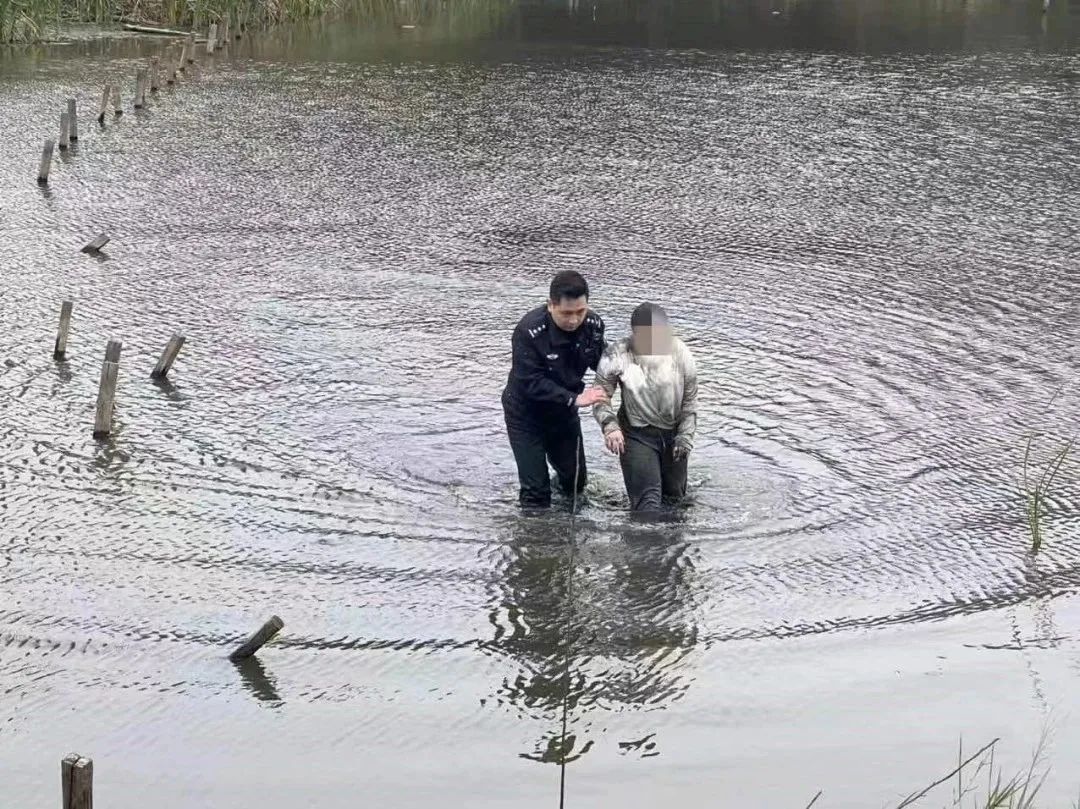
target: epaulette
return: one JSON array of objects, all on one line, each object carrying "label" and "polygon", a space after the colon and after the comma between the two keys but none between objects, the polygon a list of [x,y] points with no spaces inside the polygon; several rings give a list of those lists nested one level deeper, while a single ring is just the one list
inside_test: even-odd
[{"label": "epaulette", "polygon": [[546,321],[536,327],[528,329],[527,330],[531,338],[535,338],[545,331],[547,326]]},{"label": "epaulette", "polygon": [[602,321],[598,315],[593,314],[589,314],[586,318],[586,323],[595,328],[600,328],[602,325]]}]

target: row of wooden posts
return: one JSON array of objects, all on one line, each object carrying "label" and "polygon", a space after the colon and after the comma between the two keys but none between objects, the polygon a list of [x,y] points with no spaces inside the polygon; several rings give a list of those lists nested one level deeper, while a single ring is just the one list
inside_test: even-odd
[{"label": "row of wooden posts", "polygon": [[[62,809],[93,809],[93,760],[76,754],[70,754],[61,761],[62,789]],[[109,339],[102,367],[93,434],[97,438],[108,436],[111,431],[122,341]],[[250,658],[284,627],[283,621],[275,614],[243,643],[230,653],[229,660],[238,663]],[[159,92],[160,58],[152,57],[149,69],[140,69],[137,74],[134,108],[139,109],[145,106],[147,89],[151,93]],[[179,57],[175,62],[168,59],[165,72],[168,85],[175,83],[188,66],[196,62],[195,38],[191,33],[181,45]],[[185,341],[183,334],[173,334],[150,375],[152,379],[161,380],[166,378]],[[73,301],[66,300],[61,305],[60,322],[53,353],[55,361],[65,361],[73,312]],[[66,150],[79,139],[76,99],[68,99],[66,111],[61,115],[60,150]],[[117,85],[107,85],[103,90],[98,122],[103,125],[111,101],[116,116],[122,115],[123,110]],[[212,55],[217,47],[226,45],[229,40],[229,21],[226,17],[222,27],[222,37],[218,39],[218,24],[211,24],[206,42],[206,53]],[[38,173],[38,184],[47,185],[56,141],[46,140]],[[83,252],[96,253],[110,240],[103,233],[83,248]]]},{"label": "row of wooden posts", "polygon": [[[76,754],[70,754],[61,761],[62,791],[62,809],[93,809],[93,760]],[[275,614],[259,629],[229,655],[229,660],[237,664],[252,656],[284,627],[283,621]]]},{"label": "row of wooden posts", "polygon": [[[45,139],[37,175],[38,184],[44,186],[48,184],[55,149],[66,151],[79,140],[77,99],[67,99],[65,111],[61,113],[59,140]],[[159,92],[163,61],[159,56],[150,57],[148,68],[137,69],[133,108],[138,111],[146,106],[147,92],[154,94]],[[180,43],[179,52],[175,57],[167,55],[164,61],[165,82],[169,85],[175,84],[189,67],[196,64],[196,39],[192,32]],[[106,83],[102,91],[100,106],[97,118],[99,125],[104,125],[111,104],[114,116],[121,116],[124,110],[119,85]],[[230,23],[227,15],[221,24],[220,33],[218,23],[211,23],[205,42],[206,55],[213,55],[216,50],[225,48],[230,40]],[[236,38],[241,36],[238,31]]]},{"label": "row of wooden posts", "polygon": [[[105,356],[101,371],[93,434],[95,438],[105,438],[112,432],[112,423],[122,341],[118,340],[108,340]],[[183,334],[174,334],[168,342],[151,374],[151,378],[157,380],[165,380],[185,341]],[[59,361],[66,360],[67,346],[73,311],[73,301],[65,300],[61,306],[59,329],[54,346],[53,359]]]}]

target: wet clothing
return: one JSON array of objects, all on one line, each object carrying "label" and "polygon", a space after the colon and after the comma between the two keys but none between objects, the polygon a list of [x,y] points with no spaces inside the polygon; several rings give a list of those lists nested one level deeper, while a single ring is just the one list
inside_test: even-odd
[{"label": "wet clothing", "polygon": [[[564,491],[572,491],[575,468],[574,458],[581,427],[576,398],[585,388],[583,380],[586,371],[597,368],[605,347],[603,320],[590,310],[581,326],[573,333],[564,332],[556,326],[544,305],[524,315],[515,330],[512,339],[512,365],[502,399],[508,434],[518,468],[521,504],[530,507],[550,506],[551,494],[547,462],[551,461]],[[582,450],[578,475],[579,490],[585,488],[586,464]]]},{"label": "wet clothing", "polygon": [[[686,494],[687,455],[693,448],[697,422],[697,377],[694,359],[685,344],[677,338],[671,338],[671,354],[635,355],[629,338],[610,344],[597,370],[596,382],[612,397],[617,387],[621,390],[621,404],[617,415],[610,401],[595,405],[592,411],[605,435],[619,428],[624,434],[625,450],[620,460],[627,490],[633,511],[656,511],[663,501],[672,502]],[[673,450],[677,445],[682,451],[682,458],[676,461]]]},{"label": "wet clothing", "polygon": [[630,502],[631,510],[635,512],[659,512],[663,505],[673,505],[685,496],[687,486],[688,458],[684,455],[677,461],[673,453],[676,433],[672,430],[663,430],[653,427],[634,427],[624,422],[622,428],[626,447],[620,458],[624,481]]},{"label": "wet clothing", "polygon": [[[518,471],[520,488],[519,501],[525,508],[544,508],[551,504],[551,490],[548,463],[554,467],[561,491],[569,495],[574,491],[575,472],[577,472],[578,492],[583,491],[586,481],[586,464],[584,450],[579,444],[582,429],[577,414],[571,419],[550,423],[532,422],[515,417],[507,407],[504,398],[504,410],[508,435]],[[575,464],[575,451],[579,455]]]}]

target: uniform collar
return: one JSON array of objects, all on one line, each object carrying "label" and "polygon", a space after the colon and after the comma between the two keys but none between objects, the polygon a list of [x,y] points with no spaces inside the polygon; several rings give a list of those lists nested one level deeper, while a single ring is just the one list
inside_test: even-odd
[{"label": "uniform collar", "polygon": [[582,327],[580,327],[576,332],[568,333],[560,329],[551,317],[550,312],[545,313],[545,319],[548,326],[548,332],[553,345],[567,345],[571,343],[580,332]]}]

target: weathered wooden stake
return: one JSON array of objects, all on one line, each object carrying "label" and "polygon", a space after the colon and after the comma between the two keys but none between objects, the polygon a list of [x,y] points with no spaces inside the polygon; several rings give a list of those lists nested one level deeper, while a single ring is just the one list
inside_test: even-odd
[{"label": "weathered wooden stake", "polygon": [[150,90],[151,94],[159,92],[159,61],[158,57],[152,57],[150,61]]},{"label": "weathered wooden stake", "polygon": [[92,797],[93,765],[92,760],[72,754],[64,758],[61,763],[62,769],[62,809],[92,809],[93,801]]},{"label": "weathered wooden stake", "polygon": [[110,95],[110,87],[106,84],[103,90],[102,95],[99,113],[97,120],[99,124],[104,124],[107,110],[109,105]]},{"label": "weathered wooden stake", "polygon": [[123,113],[122,101],[118,84],[114,84],[110,86],[111,94],[113,99],[114,111],[114,116],[121,116]]},{"label": "weathered wooden stake", "polygon": [[80,252],[91,254],[99,253],[110,240],[110,237],[105,234],[100,234],[82,248]]},{"label": "weathered wooden stake", "polygon": [[71,143],[78,142],[78,130],[77,103],[76,99],[68,99],[67,106],[69,122],[69,136]]},{"label": "weathered wooden stake", "polygon": [[53,140],[46,140],[43,148],[41,160],[39,166],[37,181],[39,185],[47,185],[52,162],[55,144]]},{"label": "weathered wooden stake", "polygon": [[216,44],[218,27],[217,23],[210,23],[206,46],[208,55],[212,55],[214,53]]},{"label": "weathered wooden stake", "polygon": [[165,379],[170,369],[185,341],[185,337],[179,334],[174,334],[170,339],[163,352],[157,364],[151,374],[151,378],[156,379]]},{"label": "weathered wooden stake", "polygon": [[61,151],[69,149],[69,133],[70,121],[68,113],[65,112],[61,114],[60,135],[58,147]]},{"label": "weathered wooden stake", "polygon": [[251,657],[269,640],[283,628],[283,621],[276,615],[270,618],[266,623],[243,644],[229,655],[229,660],[234,662]]},{"label": "weathered wooden stake", "polygon": [[93,435],[96,438],[103,438],[109,435],[112,429],[115,392],[118,375],[118,367],[122,342],[117,340],[110,340],[107,345],[106,356],[102,366]]},{"label": "weathered wooden stake", "polygon": [[222,46],[226,46],[230,40],[230,15],[226,14],[223,24],[223,29],[221,39]]},{"label": "weathered wooden stake", "polygon": [[65,357],[73,305],[73,301],[67,300],[62,303],[59,328],[54,348],[54,352],[53,356],[55,360],[63,360]]},{"label": "weathered wooden stake", "polygon": [[195,39],[194,34],[190,34],[188,38],[187,47],[187,64],[194,64],[195,60]]},{"label": "weathered wooden stake", "polygon": [[145,99],[147,76],[147,72],[144,68],[137,71],[135,100],[134,103],[134,109],[141,109],[145,104]]}]

